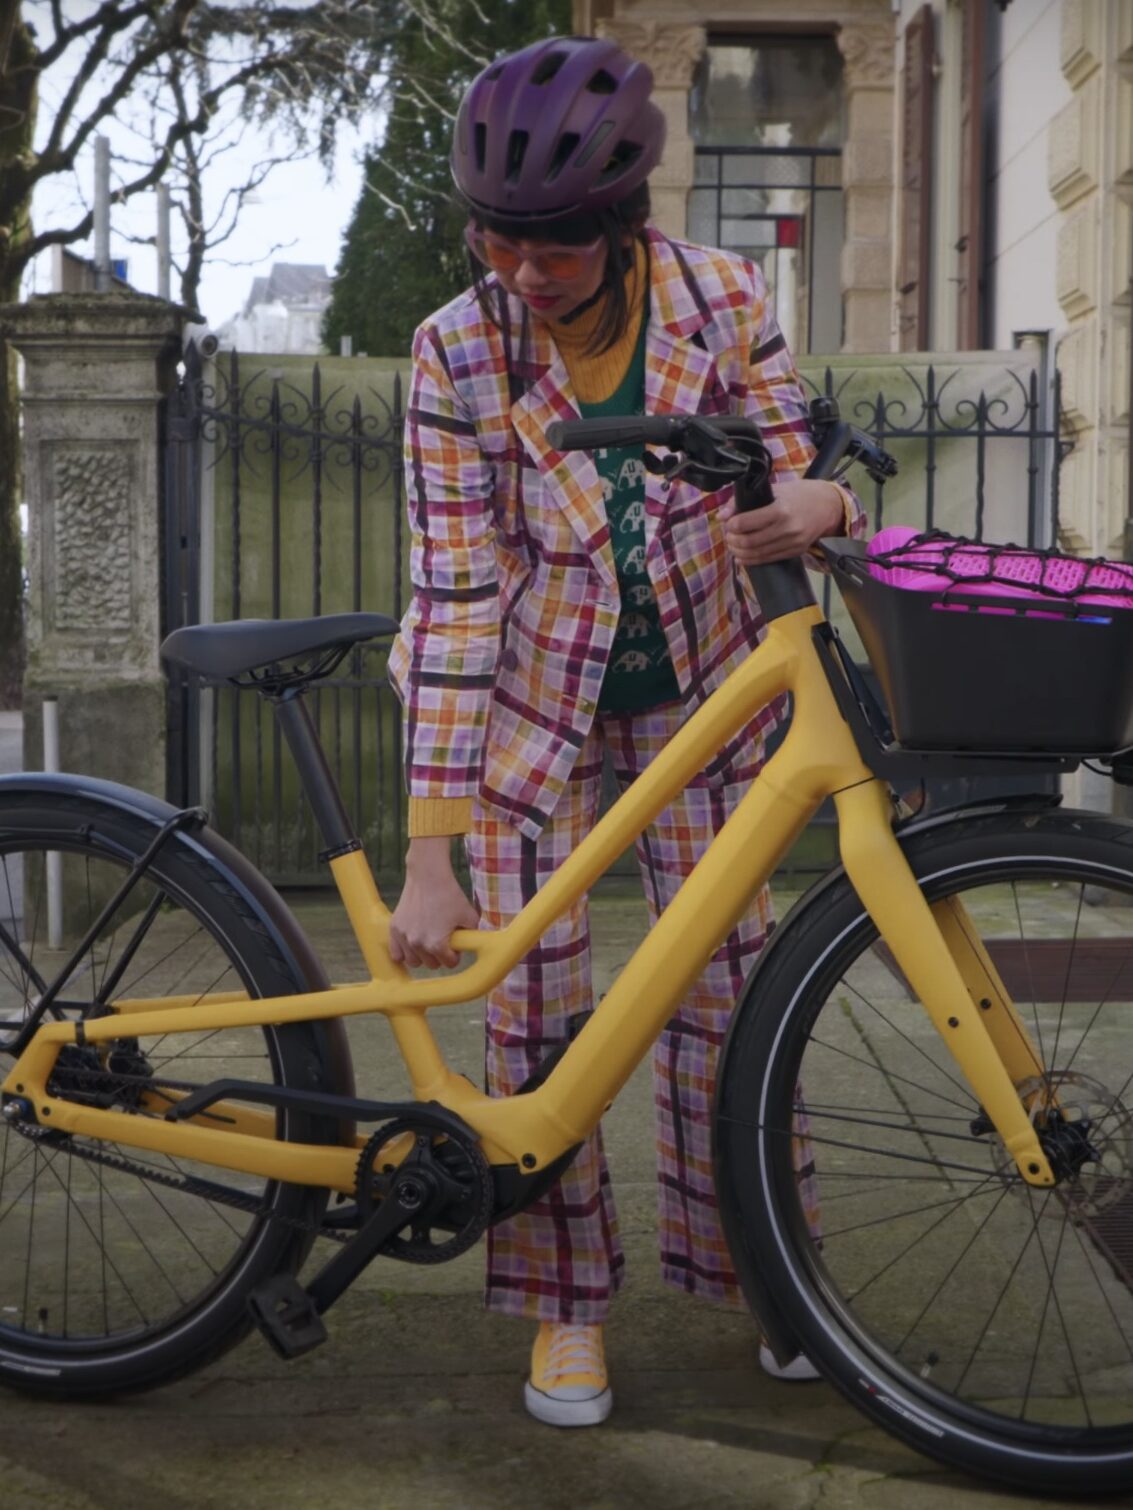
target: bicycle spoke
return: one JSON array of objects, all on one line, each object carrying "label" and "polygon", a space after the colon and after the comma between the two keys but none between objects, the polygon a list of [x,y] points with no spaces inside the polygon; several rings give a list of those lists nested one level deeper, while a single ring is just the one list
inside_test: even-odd
[{"label": "bicycle spoke", "polygon": [[833,1229],[823,1229],[823,1242],[828,1243],[839,1237],[904,1220],[909,1217],[945,1208],[952,1211],[961,1203],[982,1195],[998,1194],[1001,1198],[1005,1192],[1000,1188],[993,1187],[986,1182],[977,1182],[981,1187],[963,1196],[951,1197],[896,1211],[887,1211],[882,1215],[847,1226]]},{"label": "bicycle spoke", "polygon": [[1063,1311],[1061,1300],[1055,1287],[1055,1278],[1067,1228],[1069,1224],[1064,1210],[1062,1221],[1059,1226],[1058,1239],[1053,1263],[1048,1264],[1041,1229],[1038,1233],[1038,1248],[1048,1273],[1047,1308],[1053,1305],[1078,1387],[1079,1397],[1082,1401],[1088,1427],[1093,1424],[1073,1346]]},{"label": "bicycle spoke", "polygon": [[978,1353],[990,1330],[993,1321],[1008,1293],[1009,1288],[1037,1231],[1037,1224],[1033,1223],[1031,1229],[1027,1232],[1022,1246],[1001,1288],[982,1330],[978,1336],[959,1379],[958,1388],[962,1387]]},{"label": "bicycle spoke", "polygon": [[166,895],[158,888],[146,908],[142,918],[124,947],[113,969],[109,968],[110,953],[107,957],[107,969],[95,994],[95,1000],[100,1004],[104,1005],[134,958],[143,941],[152,927]]},{"label": "bicycle spoke", "polygon": [[939,1218],[911,1241],[896,1255],[873,1274],[864,1285],[860,1285],[847,1297],[851,1300],[856,1300],[870,1287],[897,1263],[939,1229],[942,1224],[954,1213],[957,1206],[972,1199],[972,1195],[964,1195],[942,1203],[947,1208]]},{"label": "bicycle spoke", "polygon": [[[972,1235],[965,1247],[949,1269],[943,1275],[927,1301],[894,1350],[899,1355],[902,1349],[927,1315],[952,1277],[957,1273],[961,1265],[980,1237],[984,1235],[1001,1202],[1006,1198],[1009,1192],[1005,1188],[999,1190],[995,1205]],[[995,1193],[991,1186],[982,1193],[987,1194]]]},{"label": "bicycle spoke", "polygon": [[1044,1057],[1043,1062],[1052,1067],[1059,1065],[1059,1049],[1063,1023],[1069,991],[1074,950],[1073,946],[1078,937],[1081,923],[1081,915],[1084,902],[1084,886],[1078,886],[1078,898],[1070,947],[1067,951],[1067,958],[1060,999],[1051,1058],[1048,1062]]},{"label": "bicycle spoke", "polygon": [[[907,1044],[963,1096],[970,1095],[968,1088],[956,1075],[946,1070],[920,1045],[883,1013],[880,1008],[854,988],[849,987],[865,1007],[871,1011],[899,1038]],[[868,1037],[861,1028],[856,1028],[860,1035]],[[953,1104],[964,1105],[964,1101]]]},{"label": "bicycle spoke", "polygon": [[880,1074],[886,1079],[936,1097],[950,1105],[967,1108],[969,1118],[972,1114],[973,1103],[970,1099],[967,1103],[957,1101],[954,1097],[948,1096],[906,1076],[882,1069],[876,1061],[852,1054],[847,1050],[816,1036],[811,1040],[814,1044],[853,1063],[864,1066],[874,1073]]}]

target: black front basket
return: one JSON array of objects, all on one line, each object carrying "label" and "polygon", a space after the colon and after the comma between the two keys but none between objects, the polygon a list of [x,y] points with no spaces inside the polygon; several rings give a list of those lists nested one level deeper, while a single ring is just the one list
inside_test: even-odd
[{"label": "black front basket", "polygon": [[894,733],[902,749],[996,754],[1109,755],[1133,745],[1133,609],[1101,608],[1010,597],[970,596],[890,586],[873,576],[863,542],[833,539],[822,541],[824,553],[882,688]]}]

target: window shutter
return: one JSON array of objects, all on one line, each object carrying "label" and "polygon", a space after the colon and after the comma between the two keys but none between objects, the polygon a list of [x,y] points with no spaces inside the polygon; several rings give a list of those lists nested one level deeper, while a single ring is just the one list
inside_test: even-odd
[{"label": "window shutter", "polygon": [[902,84],[903,135],[900,214],[899,289],[899,348],[903,350],[927,350],[929,338],[929,319],[934,40],[932,5],[924,4],[905,30],[905,57]]},{"label": "window shutter", "polygon": [[959,350],[979,349],[983,345],[984,185],[985,0],[964,0],[961,51],[960,171],[959,239],[956,244],[958,289],[957,346]]}]

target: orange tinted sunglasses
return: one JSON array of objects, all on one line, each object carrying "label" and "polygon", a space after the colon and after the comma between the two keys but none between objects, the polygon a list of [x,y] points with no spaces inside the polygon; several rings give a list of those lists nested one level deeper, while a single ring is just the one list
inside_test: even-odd
[{"label": "orange tinted sunglasses", "polygon": [[470,221],[464,231],[466,241],[474,256],[484,265],[493,271],[509,275],[516,273],[524,262],[530,262],[542,276],[559,281],[571,281],[582,273],[587,263],[604,242],[604,236],[586,245],[566,245],[542,242],[536,252],[523,252],[517,243],[482,230]]}]

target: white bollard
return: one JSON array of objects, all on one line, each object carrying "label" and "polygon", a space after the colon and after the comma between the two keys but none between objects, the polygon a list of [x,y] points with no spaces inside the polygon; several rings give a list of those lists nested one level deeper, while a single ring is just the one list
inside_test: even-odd
[{"label": "white bollard", "polygon": [[[54,951],[62,948],[63,928],[62,855],[58,852],[49,852],[46,857],[46,891],[48,947]],[[57,773],[59,769],[58,706],[56,698],[45,698],[42,705],[43,717],[43,752],[45,773]]]}]

